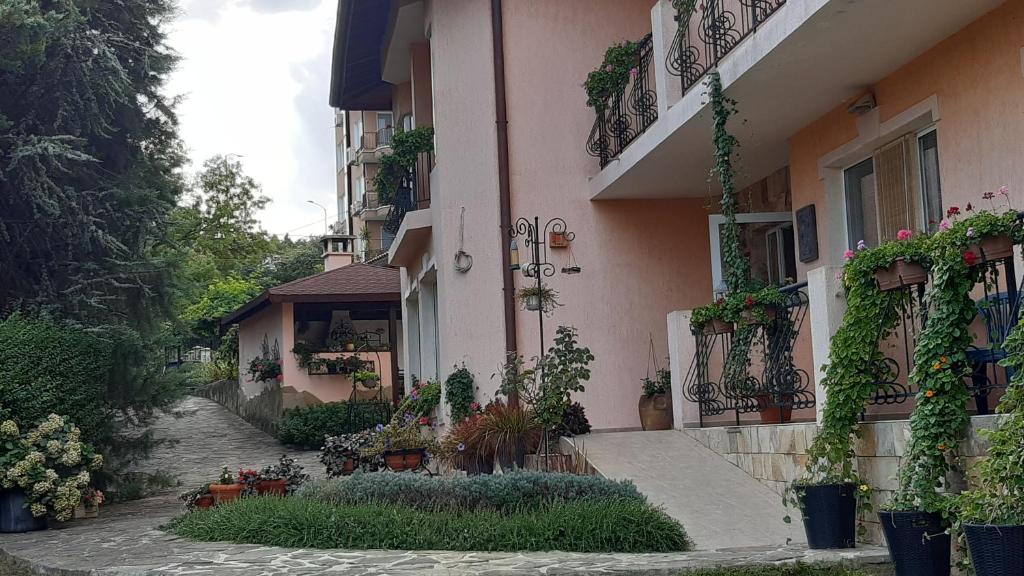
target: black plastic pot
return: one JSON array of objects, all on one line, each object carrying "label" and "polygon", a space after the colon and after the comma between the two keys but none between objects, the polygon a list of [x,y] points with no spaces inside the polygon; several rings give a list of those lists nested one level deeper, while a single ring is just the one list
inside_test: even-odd
[{"label": "black plastic pot", "polygon": [[497,460],[503,471],[512,471],[514,466],[519,469],[524,469],[527,450],[526,446],[526,442],[522,440],[518,440],[515,444],[514,449],[505,449],[510,447],[500,447],[497,452]]},{"label": "black plastic pot", "polygon": [[883,511],[878,514],[897,576],[948,576],[950,572],[951,539],[941,514],[915,511]]},{"label": "black plastic pot", "polygon": [[16,533],[43,530],[47,528],[47,520],[45,516],[37,518],[32,515],[30,510],[26,505],[27,500],[24,492],[19,489],[0,491],[0,533]]},{"label": "black plastic pot", "polygon": [[856,544],[856,488],[854,484],[801,485],[796,488],[801,506],[805,531],[809,549],[827,549],[854,548]]},{"label": "black plastic pot", "polygon": [[471,476],[484,474],[485,475],[492,474],[494,469],[494,456],[487,457],[480,456],[476,457],[466,458],[463,469]]},{"label": "black plastic pot", "polygon": [[971,559],[976,576],[1024,576],[1024,525],[986,525],[964,524],[963,528],[967,541]]}]

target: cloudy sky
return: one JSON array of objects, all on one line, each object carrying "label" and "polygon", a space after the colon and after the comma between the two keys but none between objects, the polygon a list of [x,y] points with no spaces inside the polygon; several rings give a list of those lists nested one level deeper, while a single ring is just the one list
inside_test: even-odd
[{"label": "cloudy sky", "polygon": [[257,179],[272,202],[261,216],[264,229],[272,233],[296,236],[319,233],[323,228],[323,210],[306,202],[313,199],[328,208],[331,222],[335,221],[335,164],[333,144],[333,113],[327,104],[333,31],[337,0],[179,0],[182,14],[170,29],[170,43],[183,59],[168,86],[169,93],[185,96],[180,108],[181,132],[195,168],[214,154],[237,154],[249,175]]}]

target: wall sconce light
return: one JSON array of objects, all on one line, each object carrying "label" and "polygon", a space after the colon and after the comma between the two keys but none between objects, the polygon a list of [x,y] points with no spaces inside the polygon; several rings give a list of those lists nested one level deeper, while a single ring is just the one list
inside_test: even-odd
[{"label": "wall sconce light", "polygon": [[510,245],[510,270],[515,271],[520,269],[520,264],[519,253],[517,243],[515,239],[512,239]]}]

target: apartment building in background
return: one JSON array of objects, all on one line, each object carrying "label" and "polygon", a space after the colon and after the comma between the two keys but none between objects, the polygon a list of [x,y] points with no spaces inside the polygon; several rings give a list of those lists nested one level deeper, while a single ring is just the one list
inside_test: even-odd
[{"label": "apartment building in background", "polygon": [[353,111],[335,110],[335,137],[337,165],[337,222],[335,226],[335,233],[355,236],[355,257],[361,261],[382,261],[395,235],[384,230],[383,224],[390,211],[390,205],[386,198],[383,203],[373,184],[381,156],[390,153],[391,138],[395,132],[394,115],[389,111]]},{"label": "apartment building in background", "polygon": [[[401,269],[406,378],[442,379],[463,362],[475,374],[483,401],[493,395],[498,383],[492,377],[510,349],[528,358],[541,353],[537,313],[521,309],[513,292],[533,281],[510,267],[512,226],[519,218],[562,219],[574,236],[567,248],[545,247],[555,273],[544,281],[559,293],[561,304],[544,321],[548,346],[556,325],[573,325],[596,357],[586,392],[578,395],[595,429],[637,429],[640,380],[650,370],[650,341],[659,363],[670,357],[676,428],[717,423],[755,423],[757,403],[707,374],[716,361],[688,325],[689,311],[708,303],[723,289],[718,185],[711,172],[715,153],[705,80],[715,70],[738,111],[728,125],[741,144],[737,160],[743,246],[761,280],[792,286],[802,325],[788,348],[793,367],[787,375],[794,420],[813,420],[824,393],[815,386],[844,306],[836,275],[846,250],[862,240],[873,246],[903,229],[930,230],[950,206],[962,206],[1004,185],[1024,196],[1024,166],[1018,160],[1024,126],[1024,1],[1020,0],[707,0],[685,14],[669,0],[339,0],[330,104],[380,129],[375,118],[388,113],[404,127],[434,126],[435,152],[421,161],[390,212],[397,225],[387,260]],[[580,86],[611,44],[638,41],[637,66],[627,86],[595,110]],[[903,417],[913,401],[905,396],[870,408],[870,418]],[[472,267],[455,266],[459,251],[472,257]],[[522,260],[530,259],[521,240],[516,244]]]}]

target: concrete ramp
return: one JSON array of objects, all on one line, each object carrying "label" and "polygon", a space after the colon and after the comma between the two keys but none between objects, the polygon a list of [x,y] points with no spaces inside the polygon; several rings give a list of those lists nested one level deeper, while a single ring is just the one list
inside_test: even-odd
[{"label": "concrete ramp", "polygon": [[795,524],[789,525],[782,521],[787,513],[780,496],[683,432],[677,431],[631,432],[597,433],[576,438],[577,448],[585,452],[588,462],[606,478],[631,480],[653,503],[663,506],[667,513],[680,521],[699,549],[715,549],[740,547],[785,545],[788,537],[794,543],[806,543],[798,511],[791,511]]}]

